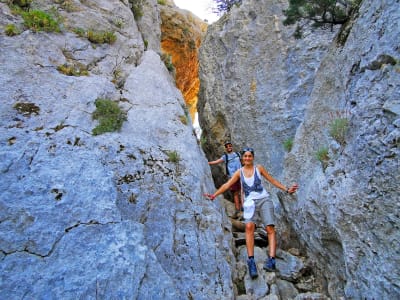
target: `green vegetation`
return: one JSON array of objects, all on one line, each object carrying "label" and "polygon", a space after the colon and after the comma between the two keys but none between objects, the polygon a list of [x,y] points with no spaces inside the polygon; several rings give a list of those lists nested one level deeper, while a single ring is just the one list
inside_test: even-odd
[{"label": "green vegetation", "polygon": [[166,1],[164,0],[159,0],[156,2],[160,5],[166,5]]},{"label": "green vegetation", "polygon": [[89,73],[85,65],[78,63],[74,64],[64,64],[57,67],[57,70],[61,73],[68,76],[85,76],[89,75]]},{"label": "green vegetation", "polygon": [[349,122],[347,118],[338,118],[334,120],[333,121],[330,125],[329,133],[331,137],[335,139],[340,145],[344,146],[346,142],[345,140],[346,134],[348,130],[349,124]]},{"label": "green vegetation", "polygon": [[289,0],[289,8],[283,11],[286,18],[283,22],[284,25],[288,25],[297,24],[295,35],[296,38],[301,38],[302,34],[302,29],[305,25],[310,23],[314,27],[324,27],[328,26],[331,28],[335,25],[345,24],[349,19],[351,14],[356,10],[357,10],[362,0],[344,0],[340,1],[336,0]]},{"label": "green vegetation", "polygon": [[131,9],[133,13],[134,17],[135,20],[139,20],[143,15],[143,8],[142,10],[143,4],[143,0],[129,0],[129,1],[131,5]]},{"label": "green vegetation", "polygon": [[285,140],[283,144],[284,148],[287,152],[290,152],[292,148],[293,144],[293,138],[288,138],[290,139]]},{"label": "green vegetation", "polygon": [[87,33],[87,37],[90,42],[97,44],[105,44],[105,43],[109,44],[113,44],[116,40],[116,34],[115,36],[114,32],[104,31],[100,31],[88,30]]},{"label": "green vegetation", "polygon": [[328,148],[326,147],[322,147],[315,153],[316,157],[322,164],[323,169],[325,170],[328,165],[329,157],[328,152]]},{"label": "green vegetation", "polygon": [[40,111],[40,106],[39,108],[36,104],[28,102],[19,102],[15,104],[14,107],[18,112],[19,113],[25,116],[31,116],[32,114],[39,115]]},{"label": "green vegetation", "polygon": [[120,130],[124,121],[126,120],[126,113],[123,111],[121,109],[116,102],[108,99],[97,99],[95,102],[96,110],[93,114],[93,119],[99,120],[99,125],[92,130],[93,135],[99,135],[106,132],[112,132]]},{"label": "green vegetation", "polygon": [[34,32],[44,31],[49,32],[60,32],[60,28],[58,22],[49,14],[43,11],[39,10],[32,10],[28,11],[21,11],[19,12],[22,17],[24,21],[24,26],[30,29]]},{"label": "green vegetation", "polygon": [[77,27],[78,28],[74,28],[73,31],[76,34],[80,37],[86,37],[86,33],[85,29]]},{"label": "green vegetation", "polygon": [[113,21],[114,25],[120,29],[122,29],[124,23],[123,19],[119,18],[118,18]]},{"label": "green vegetation", "polygon": [[179,118],[182,124],[187,125],[188,123],[188,119],[186,115],[180,115]]},{"label": "green vegetation", "polygon": [[172,58],[170,54],[163,53],[161,56],[161,58],[169,72],[174,73],[175,73],[175,68],[172,62]]},{"label": "green vegetation", "polygon": [[178,163],[180,161],[180,157],[177,151],[170,151],[166,154],[168,154],[168,161],[169,161],[173,163]]},{"label": "green vegetation", "polygon": [[7,36],[13,36],[17,35],[21,33],[19,29],[13,24],[9,24],[5,26],[5,30],[4,31]]},{"label": "green vegetation", "polygon": [[328,153],[328,149],[327,147],[323,147],[319,149],[316,153],[316,157],[319,161],[323,162],[321,161],[328,161],[329,159]]}]

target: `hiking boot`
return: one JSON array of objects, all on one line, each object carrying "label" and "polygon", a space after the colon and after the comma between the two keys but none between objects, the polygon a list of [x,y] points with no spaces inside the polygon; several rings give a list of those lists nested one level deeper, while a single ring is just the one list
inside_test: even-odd
[{"label": "hiking boot", "polygon": [[269,257],[268,257],[263,267],[263,269],[264,269],[269,272],[274,272],[276,271],[276,267],[275,258]]},{"label": "hiking boot", "polygon": [[247,262],[249,270],[249,274],[252,279],[256,278],[258,277],[257,268],[255,263],[254,258],[251,258],[247,260]]}]

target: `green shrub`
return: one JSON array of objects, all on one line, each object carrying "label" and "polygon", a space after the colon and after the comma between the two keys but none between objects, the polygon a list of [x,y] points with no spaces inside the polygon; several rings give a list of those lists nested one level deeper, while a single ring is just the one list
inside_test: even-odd
[{"label": "green shrub", "polygon": [[111,100],[107,99],[97,99],[95,102],[96,110],[93,114],[93,119],[99,120],[99,125],[95,127],[92,131],[93,135],[99,135],[106,132],[112,132],[120,130],[124,121],[126,120],[126,113],[121,110],[117,103]]},{"label": "green shrub", "polygon": [[283,144],[284,148],[287,152],[290,152],[292,148],[293,144],[293,138],[288,138],[290,139],[285,140]]},{"label": "green shrub", "polygon": [[143,11],[142,7],[143,5],[142,1],[144,0],[132,0],[128,1],[131,3],[131,9],[133,13],[134,17],[134,18],[136,21],[140,19],[143,15]]},{"label": "green shrub", "polygon": [[331,137],[335,139],[340,145],[344,146],[346,141],[345,140],[346,134],[349,126],[349,122],[347,118],[336,118],[330,125],[329,133]]},{"label": "green shrub", "polygon": [[89,30],[87,33],[87,37],[90,42],[97,44],[106,44],[104,43],[113,44],[116,40],[116,34],[115,36],[114,32],[104,31],[99,31]]},{"label": "green shrub", "polygon": [[169,151],[168,154],[168,160],[173,163],[178,163],[180,161],[180,157],[177,151]]},{"label": "green shrub", "polygon": [[319,149],[316,153],[316,157],[319,161],[323,162],[327,162],[329,159],[328,153],[328,149],[327,147],[323,147]]},{"label": "green shrub", "polygon": [[156,2],[160,5],[166,5],[166,1],[164,0],[159,0]]},{"label": "green shrub", "polygon": [[18,28],[13,24],[9,24],[5,26],[5,30],[4,31],[7,36],[14,36],[20,34],[20,30],[18,30]]},{"label": "green shrub", "polygon": [[43,31],[50,32],[60,32],[59,24],[58,23],[51,15],[43,11],[37,10],[32,10],[30,11],[21,11],[21,15],[24,21],[24,25],[28,28],[35,32]]}]

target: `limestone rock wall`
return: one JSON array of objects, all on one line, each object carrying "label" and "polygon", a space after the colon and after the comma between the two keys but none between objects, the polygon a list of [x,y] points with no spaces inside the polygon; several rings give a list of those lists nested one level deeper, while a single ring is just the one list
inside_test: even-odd
[{"label": "limestone rock wall", "polygon": [[[88,299],[92,298],[113,299],[209,299],[213,298],[232,299],[233,292],[230,262],[234,260],[230,243],[230,228],[225,226],[227,219],[220,202],[205,201],[202,194],[213,190],[210,171],[203,153],[198,144],[189,120],[182,95],[153,45],[145,52],[144,34],[139,30],[128,1],[34,1],[34,8],[50,12],[55,10],[62,19],[61,33],[33,32],[24,28],[22,18],[11,11],[5,0],[0,3],[0,221],[0,289],[2,299]],[[92,117],[98,97],[113,100],[126,112],[126,119],[120,131],[93,136],[92,131],[99,123]],[[116,40],[113,44],[93,44],[75,28],[115,32]],[[80,76],[70,76],[57,69],[65,65],[88,71]],[[12,23],[23,32],[14,36],[5,35],[5,26]],[[143,14],[154,15],[154,10]]]},{"label": "limestone rock wall", "polygon": [[[200,49],[200,75],[201,83],[198,108],[200,124],[204,132],[205,150],[209,158],[214,159],[222,154],[224,140],[231,139],[237,150],[245,146],[254,147],[256,154],[256,160],[267,165],[274,176],[281,178],[285,153],[283,145],[285,141],[294,137],[296,130],[303,118],[306,105],[312,90],[314,78],[321,59],[332,39],[333,33],[315,33],[307,32],[303,40],[297,41],[292,36],[294,29],[282,25],[282,12],[287,2],[282,0],[244,1],[240,7],[235,7],[218,22],[210,26]],[[221,184],[222,169],[213,168],[217,185]]]},{"label": "limestone rock wall", "polygon": [[[293,148],[285,163],[286,178],[298,178],[302,188],[299,192],[297,201],[285,202],[286,212],[307,246],[311,255],[319,263],[330,283],[329,290],[332,295],[342,295],[350,299],[392,299],[400,297],[400,290],[397,282],[400,277],[398,256],[400,235],[399,230],[399,191],[397,183],[400,179],[399,158],[400,129],[399,90],[400,77],[398,61],[400,54],[398,46],[400,3],[393,1],[364,1],[344,45],[333,46],[321,64],[304,121],[298,129]],[[338,118],[346,118],[349,124],[342,144],[329,133],[331,123]],[[325,146],[328,151],[329,160],[323,164],[315,158],[315,153]]]},{"label": "limestone rock wall", "polygon": [[[230,136],[236,148],[251,146],[255,149],[257,162],[265,165],[272,175],[286,183],[296,181],[301,185],[297,195],[291,198],[281,194],[275,209],[280,218],[277,225],[279,246],[284,249],[298,243],[303,246],[319,273],[319,277],[326,280],[326,289],[333,299],[389,299],[398,298],[400,293],[398,285],[400,263],[397,258],[399,249],[399,192],[397,186],[399,179],[399,47],[399,1],[381,0],[364,1],[355,17],[343,32],[308,32],[303,40],[296,41],[290,37],[293,29],[281,26],[282,8],[286,6],[286,1],[243,1],[241,8],[235,8],[218,22],[210,26],[200,51],[200,71],[201,85],[199,99],[200,122],[206,142],[204,146],[207,157],[214,158],[221,154],[223,140]],[[331,123],[341,117],[349,122],[343,138],[335,139],[329,131]],[[283,150],[283,141],[293,137],[293,148],[289,154]],[[318,152],[326,147],[330,159],[322,162],[316,158]],[[214,176],[218,186],[221,172],[215,171]],[[288,236],[297,236],[297,240],[287,240]],[[271,191],[275,201],[276,189]]]}]

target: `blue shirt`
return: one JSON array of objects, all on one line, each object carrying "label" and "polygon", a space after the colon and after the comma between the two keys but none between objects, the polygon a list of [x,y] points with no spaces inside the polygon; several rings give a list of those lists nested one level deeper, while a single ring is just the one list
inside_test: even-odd
[{"label": "blue shirt", "polygon": [[226,160],[226,156],[224,155],[221,157],[227,165],[228,172],[227,176],[232,177],[235,172],[242,167],[240,157],[236,152],[232,152],[232,153],[227,154],[227,162]]}]

